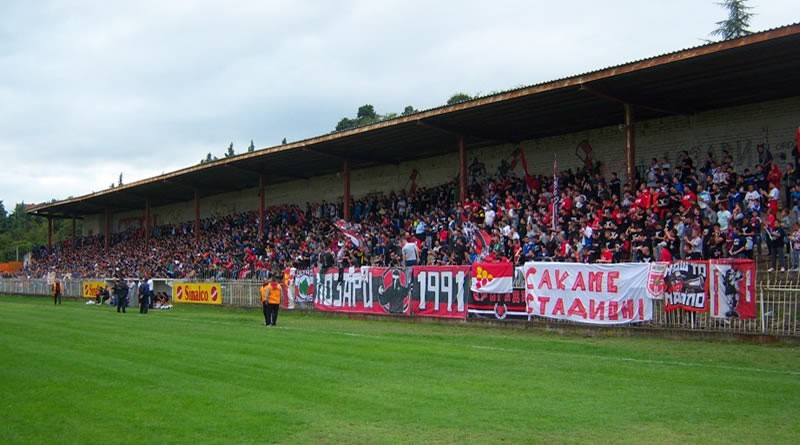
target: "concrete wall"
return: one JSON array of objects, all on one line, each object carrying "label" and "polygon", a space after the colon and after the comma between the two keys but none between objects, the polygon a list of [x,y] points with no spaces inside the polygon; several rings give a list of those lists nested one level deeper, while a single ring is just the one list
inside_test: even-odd
[{"label": "concrete wall", "polygon": [[[705,160],[705,152],[712,151],[717,159],[721,159],[721,149],[727,149],[733,157],[738,171],[753,164],[757,158],[755,147],[768,135],[772,152],[782,169],[792,158],[791,151],[795,144],[795,130],[800,124],[800,96],[785,99],[705,112],[687,116],[675,116],[635,123],[636,165],[648,165],[651,158],[667,157],[674,164],[680,150],[688,150],[698,164]],[[520,146],[525,151],[530,173],[551,175],[553,158],[557,155],[559,170],[580,168],[586,155],[603,162],[605,175],[615,170],[624,181],[625,177],[624,133],[617,125],[524,142]],[[408,186],[409,175],[415,168],[419,173],[418,186],[432,186],[448,182],[456,177],[458,158],[455,142],[452,154],[394,165],[351,171],[351,191],[355,198],[371,193],[399,190]],[[266,189],[266,206],[293,203],[304,207],[306,202],[341,201],[343,191],[342,180],[337,174],[275,185]],[[201,198],[201,218],[258,209],[257,188],[238,192]],[[477,158],[485,164],[489,173],[494,174],[503,159],[509,159],[516,146],[500,145],[468,151],[468,163]],[[158,224],[173,224],[194,219],[194,203],[190,202],[150,209]],[[143,210],[112,215],[112,231],[119,231],[143,218]],[[104,214],[87,217],[84,222],[84,234],[104,232]]]}]

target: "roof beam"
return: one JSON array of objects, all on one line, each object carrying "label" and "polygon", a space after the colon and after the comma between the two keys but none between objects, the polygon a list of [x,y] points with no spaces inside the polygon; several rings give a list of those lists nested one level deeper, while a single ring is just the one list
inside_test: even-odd
[{"label": "roof beam", "polygon": [[647,109],[655,112],[673,115],[684,115],[689,113],[655,107],[645,104],[639,103],[614,96],[598,90],[586,83],[582,83],[579,87],[579,91],[583,91],[600,98],[619,103],[624,105],[627,104],[633,105],[639,108]]},{"label": "roof beam", "polygon": [[[254,174],[258,176],[264,175],[267,172],[264,170],[254,169],[233,165],[229,164],[225,164],[224,167],[246,172]],[[269,172],[269,176],[290,179],[309,179],[309,177],[304,175],[299,175],[287,174],[284,170],[277,173],[273,171]]]},{"label": "roof beam", "polygon": [[81,216],[78,216],[69,214],[57,213],[39,213],[38,211],[34,211],[29,213],[30,215],[40,217],[45,217],[57,219],[76,219],[81,220],[85,219]]},{"label": "roof beam", "polygon": [[393,159],[388,159],[379,157],[358,155],[354,155],[348,152],[348,154],[344,156],[331,153],[328,153],[312,147],[305,147],[301,150],[308,152],[331,157],[343,161],[346,159],[363,162],[379,164],[384,164],[399,165],[400,161]]},{"label": "roof beam", "polygon": [[455,136],[467,136],[480,139],[491,142],[505,144],[505,143],[516,144],[520,142],[504,135],[499,135],[491,132],[481,131],[477,131],[473,129],[468,130],[461,127],[439,123],[436,124],[420,119],[416,121],[418,125],[451,134]]},{"label": "roof beam", "polygon": [[225,189],[209,185],[205,183],[195,182],[189,183],[175,179],[174,177],[170,179],[163,179],[163,183],[178,185],[192,190],[196,190],[200,192],[207,192],[207,194],[214,194],[227,193],[235,190],[233,189]]}]

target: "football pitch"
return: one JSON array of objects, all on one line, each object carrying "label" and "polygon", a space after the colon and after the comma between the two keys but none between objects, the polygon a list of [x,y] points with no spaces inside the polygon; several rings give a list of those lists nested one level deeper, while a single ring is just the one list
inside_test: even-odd
[{"label": "football pitch", "polygon": [[800,443],[800,346],[634,337],[564,337],[538,331],[480,324],[417,323],[393,319],[355,319],[311,313],[281,312],[277,327],[265,327],[259,310],[183,305],[169,311],[153,311],[145,317],[130,307],[127,314],[70,300],[58,307],[46,298],[0,296],[0,443],[205,443],[370,444],[530,443],[767,444]]}]

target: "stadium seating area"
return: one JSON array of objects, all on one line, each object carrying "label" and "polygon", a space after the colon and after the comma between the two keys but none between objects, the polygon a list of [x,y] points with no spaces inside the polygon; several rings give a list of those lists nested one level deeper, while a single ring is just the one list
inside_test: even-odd
[{"label": "stadium seating area", "polygon": [[325,251],[332,253],[339,265],[401,265],[400,249],[409,237],[419,244],[422,264],[468,264],[475,261],[511,261],[519,264],[530,260],[592,262],[641,262],[687,258],[751,257],[769,254],[771,269],[800,267],[800,192],[797,148],[782,170],[766,146],[758,146],[758,164],[737,172],[732,157],[724,151],[720,159],[693,160],[685,150],[674,161],[653,159],[639,171],[635,189],[621,183],[616,174],[595,163],[577,171],[565,170],[558,174],[558,195],[554,194],[553,177],[516,175],[505,161],[493,175],[480,168],[470,168],[469,194],[462,206],[455,183],[364,197],[352,201],[351,222],[342,221],[342,203],[308,203],[304,209],[291,205],[267,208],[264,237],[259,236],[258,211],[202,219],[200,241],[195,243],[194,222],[154,227],[147,246],[142,228],[113,234],[107,251],[102,234],[35,249],[32,262],[18,276],[40,277],[53,270],[79,277],[152,275],[177,278],[259,278],[290,265],[303,268],[318,265]]}]

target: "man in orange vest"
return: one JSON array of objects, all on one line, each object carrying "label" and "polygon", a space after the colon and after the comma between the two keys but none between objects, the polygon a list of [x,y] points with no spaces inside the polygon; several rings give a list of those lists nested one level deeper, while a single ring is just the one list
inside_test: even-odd
[{"label": "man in orange vest", "polygon": [[62,285],[58,278],[55,278],[54,283],[53,281],[52,287],[54,299],[54,304],[61,304],[62,302]]},{"label": "man in orange vest", "polygon": [[264,279],[263,284],[260,290],[262,306],[265,319],[265,326],[275,326],[281,301],[282,293],[282,284],[275,280],[275,274],[272,274],[271,280]]}]

